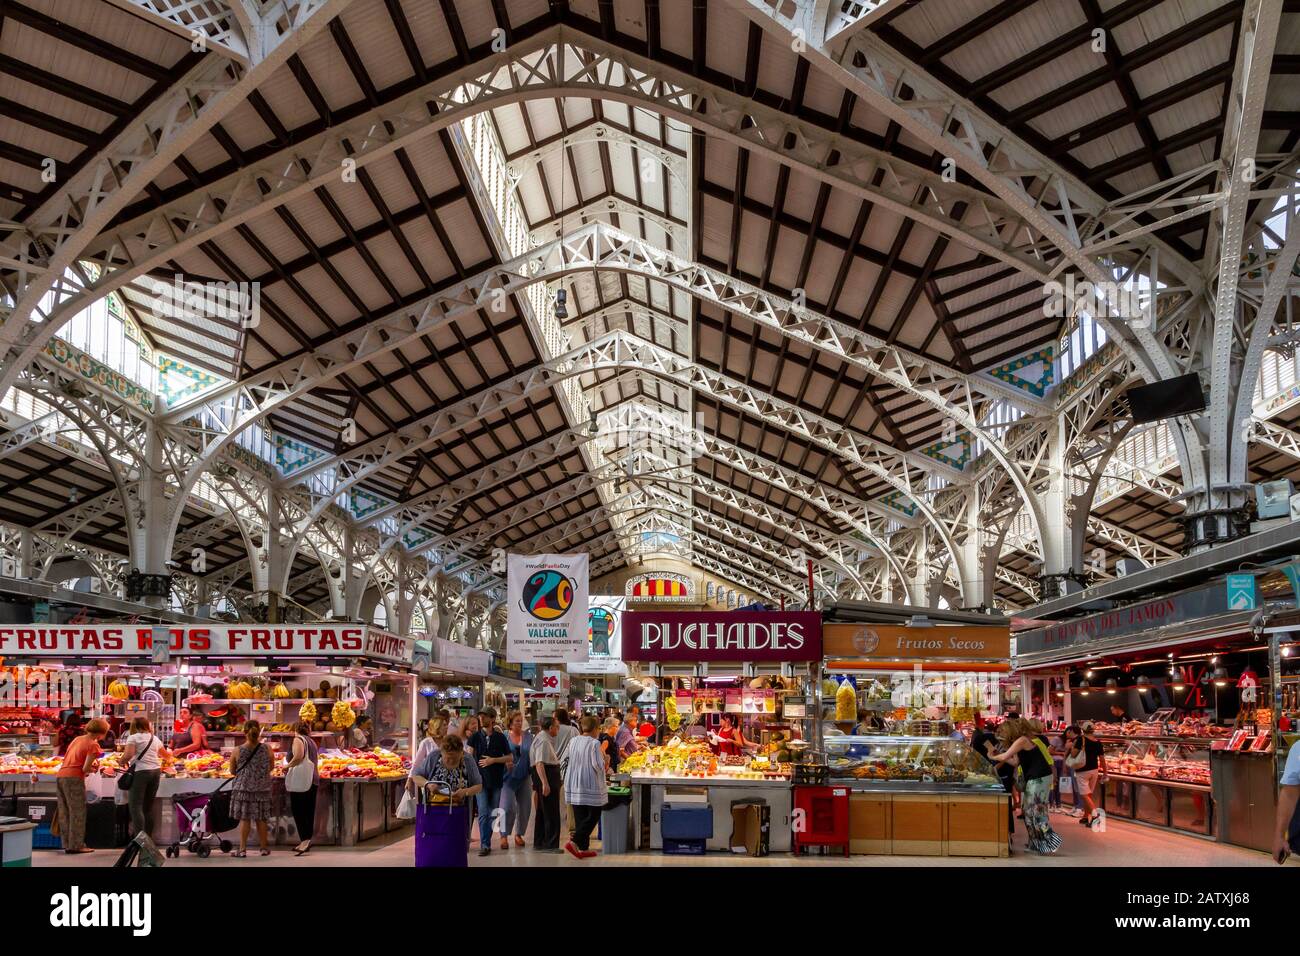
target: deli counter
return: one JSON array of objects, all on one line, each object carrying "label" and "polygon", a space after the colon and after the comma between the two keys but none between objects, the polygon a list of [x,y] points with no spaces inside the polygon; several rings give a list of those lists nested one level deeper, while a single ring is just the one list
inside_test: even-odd
[{"label": "deli counter", "polygon": [[973,752],[965,741],[947,737],[825,735],[823,742],[829,770],[829,784],[849,789],[850,852],[859,853],[909,855],[1005,857],[1009,855],[1009,798],[990,762]]}]

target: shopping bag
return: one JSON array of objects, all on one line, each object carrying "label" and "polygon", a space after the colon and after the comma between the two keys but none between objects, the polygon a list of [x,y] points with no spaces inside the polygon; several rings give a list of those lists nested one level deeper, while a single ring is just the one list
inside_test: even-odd
[{"label": "shopping bag", "polygon": [[1092,832],[1102,833],[1106,832],[1106,812],[1099,808],[1095,810],[1092,822],[1090,828]]},{"label": "shopping bag", "polygon": [[397,819],[410,820],[416,819],[416,800],[409,792],[405,792],[400,800],[396,812]]},{"label": "shopping bag", "polygon": [[1060,794],[1064,795],[1068,794],[1072,795],[1074,792],[1074,780],[1073,776],[1063,776],[1058,779],[1058,790]]}]

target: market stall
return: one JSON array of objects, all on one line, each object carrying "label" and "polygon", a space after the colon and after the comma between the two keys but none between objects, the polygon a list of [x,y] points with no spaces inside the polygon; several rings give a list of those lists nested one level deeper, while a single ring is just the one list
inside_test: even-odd
[{"label": "market stall", "polygon": [[491,657],[490,652],[434,636],[416,644],[419,669],[421,707],[417,715],[417,737],[422,736],[427,720],[439,710],[447,709],[454,718],[464,718],[477,712],[484,700],[484,683],[490,671]]},{"label": "market stall", "polygon": [[1111,817],[1262,850],[1269,849],[1279,773],[1278,750],[1285,754],[1284,709],[1299,678],[1291,671],[1288,630],[1263,612],[1269,601],[1295,599],[1282,574],[1262,568],[1259,572],[1216,579],[1199,586],[1098,614],[1024,632],[1017,636],[1017,670],[1028,676],[1052,673],[1048,694],[1063,716],[1049,726],[1092,720],[1105,750],[1109,778],[1101,792],[1101,806]]},{"label": "market stall", "polygon": [[[734,809],[746,805],[765,806],[770,820],[769,849],[776,852],[791,850],[791,759],[812,740],[813,726],[808,703],[812,677],[810,666],[821,657],[821,615],[807,612],[728,612],[658,611],[623,614],[622,658],[639,664],[644,679],[654,680],[661,706],[655,743],[625,759],[619,768],[633,786],[633,832],[642,848],[664,849],[666,814],[694,811],[709,823],[701,831],[702,849],[727,850],[732,845]],[[752,746],[718,745],[725,718]],[[667,844],[696,842],[667,837]]]},{"label": "market stall", "polygon": [[1009,629],[1007,625],[915,624],[829,621],[823,625],[823,660],[816,696],[820,749],[825,752],[831,785],[848,791],[848,845],[851,852],[907,855],[1006,856],[1008,852],[1008,797],[989,762],[969,749],[961,727],[1000,713],[1005,705],[998,691],[1009,668]]},{"label": "market stall", "polygon": [[[171,743],[180,708],[189,709],[205,729],[207,746],[166,761],[155,817],[158,842],[171,842],[177,822],[170,803],[186,794],[212,792],[228,775],[229,756],[239,744],[245,720],[258,720],[275,759],[273,794],[277,823],[272,829],[280,843],[292,839],[292,821],[281,779],[295,728],[300,721],[311,724],[320,752],[315,842],[351,845],[402,825],[395,812],[413,748],[415,684],[411,671],[413,641],[370,627],[350,624],[302,626],[214,625],[164,629],[110,624],[81,626],[0,626],[0,656],[10,668],[41,671],[57,682],[69,674],[93,674],[92,694],[76,702],[84,712],[107,716],[117,733],[135,716],[147,717],[165,744]],[[52,793],[59,760],[51,743],[0,754],[0,780],[12,782],[12,804],[44,809]],[[89,794],[112,799],[121,755],[111,750],[101,758],[101,772],[87,780]],[[364,747],[344,738],[362,714],[370,716],[372,732]]]}]

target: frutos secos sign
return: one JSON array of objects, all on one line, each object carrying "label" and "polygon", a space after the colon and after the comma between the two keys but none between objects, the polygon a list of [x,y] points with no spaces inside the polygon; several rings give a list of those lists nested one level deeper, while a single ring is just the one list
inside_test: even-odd
[{"label": "frutos secos sign", "polygon": [[813,612],[665,612],[626,612],[623,618],[623,656],[625,660],[652,661],[717,661],[740,662],[819,660],[822,655],[820,614]]}]

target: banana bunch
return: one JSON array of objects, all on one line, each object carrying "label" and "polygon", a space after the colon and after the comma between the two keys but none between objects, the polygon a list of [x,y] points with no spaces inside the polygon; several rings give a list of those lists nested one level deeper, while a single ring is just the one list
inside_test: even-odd
[{"label": "banana bunch", "polygon": [[677,706],[676,698],[675,694],[669,693],[664,695],[664,708],[667,725],[674,731],[680,726],[681,718]]},{"label": "banana bunch", "polygon": [[309,700],[301,705],[299,712],[299,719],[303,721],[311,721],[317,718],[317,710],[314,703]]},{"label": "banana bunch", "polygon": [[338,701],[332,706],[330,718],[335,725],[342,729],[350,728],[355,722],[356,716],[351,707],[346,701]]},{"label": "banana bunch", "polygon": [[250,684],[243,681],[234,681],[228,685],[226,694],[228,699],[253,699],[256,694],[255,688]]},{"label": "banana bunch", "polygon": [[287,699],[292,696],[288,688],[282,683],[276,683],[272,692],[272,697],[275,699]]},{"label": "banana bunch", "polygon": [[128,699],[130,694],[129,687],[125,682],[119,679],[115,679],[107,688],[107,694],[112,697],[122,700]]}]

